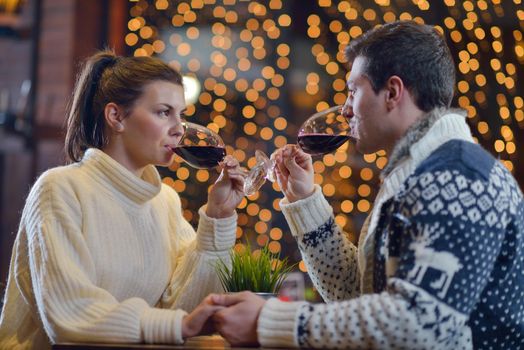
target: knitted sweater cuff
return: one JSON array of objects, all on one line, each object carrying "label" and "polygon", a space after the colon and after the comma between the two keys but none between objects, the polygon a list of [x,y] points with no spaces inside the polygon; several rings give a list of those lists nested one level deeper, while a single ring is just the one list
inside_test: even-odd
[{"label": "knitted sweater cuff", "polygon": [[296,316],[298,308],[306,302],[285,302],[272,298],[266,302],[259,315],[257,327],[257,331],[259,343],[264,347],[298,347],[298,342],[296,338]]},{"label": "knitted sweater cuff", "polygon": [[292,234],[296,237],[315,230],[327,221],[333,214],[332,208],[323,196],[320,186],[315,185],[315,191],[310,197],[290,203],[285,198],[280,201],[280,207],[290,227]]},{"label": "knitted sweater cuff", "polygon": [[199,214],[200,218],[197,233],[197,248],[202,251],[222,251],[230,249],[233,245],[236,238],[237,216],[236,211],[232,216],[225,218],[220,218],[220,219],[208,217],[206,214],[206,206],[204,205],[199,210]]},{"label": "knitted sweater cuff", "polygon": [[182,344],[184,340],[182,336],[182,319],[188,313],[180,309],[174,310],[152,308],[145,311],[140,320],[143,334],[144,343]]}]

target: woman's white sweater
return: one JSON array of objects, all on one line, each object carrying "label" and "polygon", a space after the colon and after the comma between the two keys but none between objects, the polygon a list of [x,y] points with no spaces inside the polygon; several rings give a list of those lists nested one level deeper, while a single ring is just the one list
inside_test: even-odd
[{"label": "woman's white sweater", "polygon": [[217,258],[228,260],[228,251],[235,242],[236,216],[220,219],[206,217],[204,208],[199,209],[200,222],[196,233],[182,215],[180,200],[177,193],[162,182],[155,167],[148,166],[140,179],[100,150],[89,149],[81,162],[49,170],[38,179],[28,197],[13,250],[4,307],[0,320],[0,349],[36,349],[49,348],[52,342],[119,342],[182,343],[181,321],[186,312],[192,310],[208,293],[222,290],[213,266]]}]

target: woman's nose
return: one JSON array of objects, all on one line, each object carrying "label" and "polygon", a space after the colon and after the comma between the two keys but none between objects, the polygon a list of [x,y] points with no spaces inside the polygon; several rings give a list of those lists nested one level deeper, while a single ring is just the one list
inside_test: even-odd
[{"label": "woman's nose", "polygon": [[171,135],[177,137],[177,138],[181,138],[184,134],[185,130],[183,124],[184,123],[179,121],[172,127],[171,131]]}]

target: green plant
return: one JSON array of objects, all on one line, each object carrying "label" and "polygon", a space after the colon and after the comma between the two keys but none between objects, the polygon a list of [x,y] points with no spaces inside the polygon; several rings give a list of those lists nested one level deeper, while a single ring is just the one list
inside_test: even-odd
[{"label": "green plant", "polygon": [[215,266],[219,279],[225,291],[230,292],[237,292],[247,290],[260,293],[278,293],[285,278],[295,265],[288,265],[288,257],[280,260],[280,253],[271,253],[267,245],[258,251],[252,254],[250,244],[247,244],[247,248],[238,251],[230,250],[231,266],[222,260],[219,260]]}]

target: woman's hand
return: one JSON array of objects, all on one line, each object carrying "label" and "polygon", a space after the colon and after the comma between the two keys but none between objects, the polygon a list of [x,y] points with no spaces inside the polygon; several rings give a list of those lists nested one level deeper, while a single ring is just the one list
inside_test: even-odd
[{"label": "woman's hand", "polygon": [[275,173],[279,186],[289,202],[294,202],[308,197],[314,193],[314,173],[311,156],[305,153],[296,145],[289,145],[289,144],[275,152],[272,156],[275,162]]},{"label": "woman's hand", "polygon": [[206,211],[206,215],[213,218],[224,218],[232,215],[244,196],[243,188],[244,184],[244,180],[246,176],[246,172],[240,166],[238,160],[228,154],[220,164],[222,170],[220,176],[210,190],[208,197],[208,202]]},{"label": "woman's hand", "polygon": [[184,339],[201,334],[210,334],[214,332],[213,320],[209,318],[217,312],[225,308],[224,306],[219,306],[214,304],[212,295],[207,296],[209,297],[204,298],[202,302],[189,314],[182,319],[182,336]]}]

